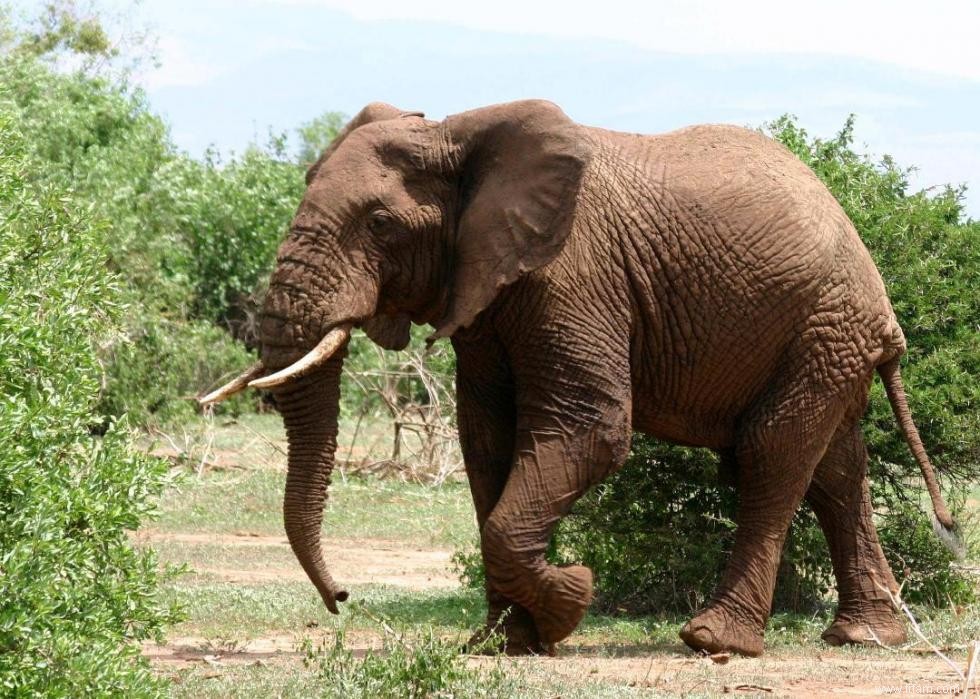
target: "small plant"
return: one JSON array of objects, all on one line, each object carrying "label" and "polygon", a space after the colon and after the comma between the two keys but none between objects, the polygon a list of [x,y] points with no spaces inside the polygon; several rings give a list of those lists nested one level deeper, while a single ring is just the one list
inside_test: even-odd
[{"label": "small plant", "polygon": [[[301,647],[305,654],[305,663],[322,681],[321,696],[348,699],[419,699],[433,697],[490,697],[521,696],[520,677],[509,677],[500,662],[491,662],[490,667],[473,668],[468,665],[466,656],[461,654],[462,639],[447,640],[437,637],[430,627],[408,633],[396,630],[386,621],[375,616],[362,607],[352,607],[352,613],[366,616],[383,631],[381,650],[368,649],[360,659],[348,646],[345,629],[340,629],[332,641],[317,647],[307,638]],[[487,642],[500,642],[495,637]]]},{"label": "small plant", "polygon": [[470,548],[466,549],[457,549],[450,558],[455,572],[464,586],[471,589],[483,590],[485,586],[485,570],[481,552],[478,548]]}]

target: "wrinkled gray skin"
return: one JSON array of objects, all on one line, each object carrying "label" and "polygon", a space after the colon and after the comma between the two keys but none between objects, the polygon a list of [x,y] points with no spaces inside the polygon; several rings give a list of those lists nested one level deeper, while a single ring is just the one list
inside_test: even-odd
[{"label": "wrinkled gray skin", "polygon": [[[488,626],[503,620],[507,653],[548,652],[576,628],[592,598],[592,574],[585,566],[552,567],[543,558],[552,528],[584,492],[623,465],[633,428],[676,443],[714,448],[735,475],[740,495],[735,547],[714,598],[680,633],[693,648],[759,655],[784,536],[803,499],[815,510],[829,542],[840,600],[837,618],[823,637],[832,644],[866,641],[871,629],[882,644],[901,643],[906,635],[881,587],[898,590],[873,529],[860,421],[876,367],[886,380],[901,418],[908,417],[896,366],[906,346],[877,270],[845,215],[825,187],[786,149],[758,133],[730,126],[700,126],[651,137],[577,126],[550,102],[527,101],[476,109],[436,123],[383,104],[370,104],[354,119],[308,174],[308,188],[279,256],[261,321],[262,361],[272,369],[292,363],[334,326],[351,321],[387,349],[406,346],[410,322],[432,325],[456,350],[460,438],[481,535],[487,578]],[[347,596],[331,579],[321,558],[319,532],[336,443],[341,352],[318,372],[276,392],[290,440],[285,520],[290,543],[330,609]]]}]

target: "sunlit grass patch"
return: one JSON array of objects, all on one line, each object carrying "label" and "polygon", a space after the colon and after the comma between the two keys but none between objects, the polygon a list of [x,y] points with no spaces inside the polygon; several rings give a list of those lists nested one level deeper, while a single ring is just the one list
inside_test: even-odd
[{"label": "sunlit grass patch", "polygon": [[[248,639],[271,633],[300,634],[310,627],[326,629],[358,628],[358,621],[368,617],[352,613],[350,604],[340,605],[341,615],[332,615],[327,611],[313,586],[307,581],[255,584],[233,584],[203,581],[198,584],[175,583],[169,586],[167,592],[168,597],[183,606],[189,618],[173,629],[173,635]],[[473,628],[483,619],[484,608],[482,594],[466,589],[449,590],[411,591],[385,586],[351,586],[351,601],[373,614],[393,619],[403,624],[427,625],[446,632],[459,632]],[[372,625],[365,622],[365,629]]]},{"label": "sunlit grass patch", "polygon": [[[324,524],[325,535],[344,539],[367,538],[410,541],[417,545],[452,547],[473,541],[476,536],[476,524],[467,488],[464,484],[447,483],[438,488],[398,481],[356,477],[343,480],[335,475],[325,513]],[[222,532],[236,534],[283,535],[281,510],[286,474],[272,470],[223,470],[206,472],[199,476],[188,474],[178,486],[163,496],[163,513],[153,528],[166,532]]]}]

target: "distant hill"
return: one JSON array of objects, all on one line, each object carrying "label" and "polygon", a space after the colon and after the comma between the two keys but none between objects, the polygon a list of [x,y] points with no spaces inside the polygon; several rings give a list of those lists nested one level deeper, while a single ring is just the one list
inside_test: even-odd
[{"label": "distant hill", "polygon": [[[856,139],[874,153],[890,153],[900,164],[920,167],[915,184],[922,187],[965,181],[973,184],[968,210],[980,217],[980,82],[929,75],[857,59],[799,55],[697,56],[660,53],[609,40],[579,40],[481,31],[428,22],[359,21],[336,11],[303,5],[243,5],[230,9],[203,8],[185,16],[161,17],[159,27],[164,65],[147,83],[152,104],[169,118],[178,144],[196,154],[212,143],[223,149],[241,150],[251,140],[265,141],[268,131],[288,131],[328,109],[352,114],[370,100],[384,100],[405,108],[422,110],[433,118],[487,104],[528,97],[553,99],[578,121],[627,131],[658,132],[698,122],[725,122],[754,126],[788,112],[799,115],[802,125],[815,134],[833,135],[852,111],[858,115]],[[182,65],[168,67],[168,58]]]}]

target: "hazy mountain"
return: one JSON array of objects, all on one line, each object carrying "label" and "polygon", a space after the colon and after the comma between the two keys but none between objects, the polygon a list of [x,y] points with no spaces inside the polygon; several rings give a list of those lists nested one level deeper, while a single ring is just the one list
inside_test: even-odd
[{"label": "hazy mountain", "polygon": [[308,6],[242,4],[238,9],[188,6],[182,11],[157,16],[164,67],[148,79],[150,101],[171,120],[176,142],[195,154],[211,143],[223,149],[240,149],[251,140],[265,141],[268,130],[285,131],[329,109],[352,114],[369,101],[382,100],[435,117],[496,102],[536,96],[553,100],[578,121],[622,130],[656,132],[698,122],[726,122],[755,126],[786,112],[796,113],[810,133],[830,135],[839,129],[850,112],[858,114],[857,138],[875,153],[890,153],[903,165],[919,165],[918,186],[965,181],[974,185],[969,210],[980,216],[980,82],[936,76],[849,58],[790,55],[691,56],[653,52],[614,41],[549,38],[534,34],[501,34],[427,22],[391,21],[358,21],[336,11]]}]

